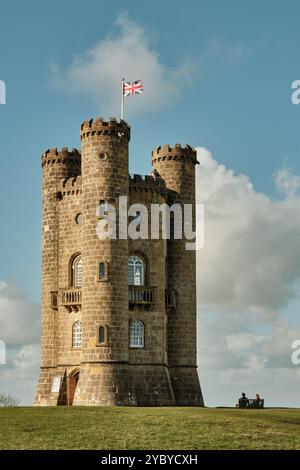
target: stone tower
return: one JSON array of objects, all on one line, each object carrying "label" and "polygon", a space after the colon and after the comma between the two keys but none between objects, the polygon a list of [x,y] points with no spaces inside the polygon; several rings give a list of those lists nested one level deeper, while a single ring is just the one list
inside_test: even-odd
[{"label": "stone tower", "polygon": [[[201,405],[202,399],[197,371],[196,344],[196,313],[197,309],[196,300],[196,252],[192,250],[186,250],[186,240],[183,235],[182,239],[169,239],[166,259],[168,278],[168,289],[170,293],[174,292],[176,297],[176,308],[168,308],[168,325],[167,338],[168,364],[176,405]],[[195,166],[197,162],[196,150],[187,145],[183,148],[177,143],[173,149],[166,145],[158,148],[152,152],[152,164],[154,168],[163,179],[168,189],[166,201],[170,206],[175,203],[182,205],[190,203],[193,207],[193,220],[195,220]]]},{"label": "stone tower", "polygon": [[128,147],[131,130],[125,122],[111,119],[107,122],[99,119],[83,122],[81,129],[81,152],[64,148],[60,151],[54,148],[45,152],[42,157],[43,181],[42,299],[41,370],[35,398],[35,405],[131,405],[158,406],[180,405],[203,406],[203,401],[196,368],[196,293],[195,252],[185,250],[185,240],[163,240],[160,233],[158,238],[136,239],[120,236],[98,239],[97,226],[107,214],[107,204],[115,209],[117,228],[122,210],[129,208],[129,221],[137,226],[144,215],[134,210],[135,204],[142,204],[150,213],[152,204],[190,203],[195,206],[195,177],[196,151],[189,146],[159,147],[152,152],[153,176],[128,175]]}]

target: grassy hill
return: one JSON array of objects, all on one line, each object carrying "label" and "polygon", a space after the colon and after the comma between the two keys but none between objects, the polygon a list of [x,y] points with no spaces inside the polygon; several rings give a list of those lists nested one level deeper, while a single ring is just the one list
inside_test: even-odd
[{"label": "grassy hill", "polygon": [[21,407],[19,408],[0,408],[0,449],[140,449],[156,449],[163,450],[180,449],[184,450],[199,449],[300,449],[300,409],[273,409],[257,410],[182,408],[120,408],[73,407],[39,408]]}]

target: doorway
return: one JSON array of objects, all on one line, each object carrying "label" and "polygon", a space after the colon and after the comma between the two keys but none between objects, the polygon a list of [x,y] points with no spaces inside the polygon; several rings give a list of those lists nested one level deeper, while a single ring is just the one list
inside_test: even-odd
[{"label": "doorway", "polygon": [[73,404],[74,397],[76,388],[78,383],[80,373],[81,372],[77,370],[77,371],[70,373],[69,377],[68,396],[68,402],[69,406],[72,406]]}]

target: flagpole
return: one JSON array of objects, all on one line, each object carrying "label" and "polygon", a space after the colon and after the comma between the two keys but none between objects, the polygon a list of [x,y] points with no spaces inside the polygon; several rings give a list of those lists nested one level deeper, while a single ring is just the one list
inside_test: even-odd
[{"label": "flagpole", "polygon": [[121,105],[121,120],[124,120],[124,77],[122,80],[122,90]]}]

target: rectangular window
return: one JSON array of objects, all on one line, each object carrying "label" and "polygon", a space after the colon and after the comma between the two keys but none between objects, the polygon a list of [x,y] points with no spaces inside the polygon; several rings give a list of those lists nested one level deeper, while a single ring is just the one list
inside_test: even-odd
[{"label": "rectangular window", "polygon": [[141,321],[137,320],[135,320],[130,322],[129,329],[129,342],[130,348],[143,348],[144,346],[144,325]]},{"label": "rectangular window", "polygon": [[106,278],[106,267],[104,262],[100,262],[99,265],[99,278],[100,280]]},{"label": "rectangular window", "polygon": [[59,309],[58,308],[58,293],[56,292],[51,292],[51,308],[55,310]]},{"label": "rectangular window", "polygon": [[97,265],[98,274],[97,272],[98,281],[108,281],[108,266],[109,268],[108,262],[104,261],[99,261]]},{"label": "rectangular window", "polygon": [[143,338],[137,334],[133,334],[130,339],[130,347],[133,348],[143,348]]},{"label": "rectangular window", "polygon": [[99,329],[99,344],[105,343],[106,339],[106,334],[105,329],[107,329],[103,326],[102,325]]}]

